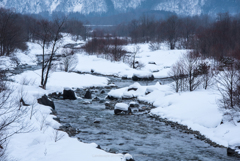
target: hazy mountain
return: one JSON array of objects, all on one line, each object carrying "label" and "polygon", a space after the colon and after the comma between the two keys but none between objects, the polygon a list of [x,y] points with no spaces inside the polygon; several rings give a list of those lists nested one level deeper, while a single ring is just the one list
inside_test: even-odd
[{"label": "hazy mountain", "polygon": [[94,14],[103,14],[124,13],[131,11],[145,10],[146,11],[152,10],[163,11],[167,11],[174,12],[181,15],[198,15],[204,13],[212,15],[221,12],[239,13],[240,9],[240,0],[0,0],[0,6],[8,8],[14,8],[17,12],[24,13],[32,13],[36,14],[42,12],[47,12],[51,13],[54,11],[58,11],[66,13],[73,12],[78,12],[85,15]]}]

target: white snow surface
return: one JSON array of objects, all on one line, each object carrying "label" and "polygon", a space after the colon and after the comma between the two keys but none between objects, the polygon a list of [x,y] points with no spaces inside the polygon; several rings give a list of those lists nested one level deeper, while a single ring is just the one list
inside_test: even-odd
[{"label": "white snow surface", "polygon": [[[142,63],[146,66],[140,70],[132,69],[129,64],[121,62],[111,62],[111,61],[100,58],[94,55],[88,55],[84,53],[81,53],[77,54],[79,59],[78,62],[79,62],[75,70],[76,71],[82,72],[86,72],[90,73],[93,69],[95,74],[96,73],[106,75],[114,75],[114,76],[132,78],[133,74],[135,74],[141,76],[150,76],[153,74],[155,78],[161,78],[168,77],[168,73],[170,69],[170,66],[176,62],[181,55],[187,52],[186,50],[168,50],[166,45],[162,44],[163,48],[162,50],[154,51],[150,51],[148,48],[148,44],[139,44],[140,48],[141,48],[141,52],[137,54],[136,62],[137,61],[138,61]],[[132,51],[135,45],[127,45],[129,46],[125,46],[125,50]],[[157,64],[147,64],[150,62],[154,62]],[[159,72],[153,73],[151,72],[157,70],[159,70]]]},{"label": "white snow surface", "polygon": [[[50,92],[59,92],[63,91],[64,88],[80,88],[102,86],[106,86],[108,83],[108,79],[104,77],[92,76],[94,75],[86,74],[82,75],[75,73],[57,72],[53,72],[54,73],[51,73],[49,79],[48,77],[47,90]],[[40,80],[41,70],[38,70],[34,71],[27,71],[19,75],[15,76],[12,77],[12,79],[21,84],[26,80],[34,83],[34,85],[38,85],[40,84]]]}]

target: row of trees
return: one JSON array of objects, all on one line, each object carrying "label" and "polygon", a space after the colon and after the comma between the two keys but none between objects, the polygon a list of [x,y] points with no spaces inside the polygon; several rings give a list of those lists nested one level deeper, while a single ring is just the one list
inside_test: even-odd
[{"label": "row of trees", "polygon": [[[54,24],[54,17],[53,20],[47,20],[37,19],[30,16],[18,14],[13,10],[8,9],[0,8],[0,56],[12,55],[11,54],[18,49],[23,50],[21,51],[27,50],[27,47],[26,42],[31,41],[35,42],[34,41],[38,39],[38,37],[36,34],[36,30],[40,28],[43,23],[45,23],[45,25]],[[70,33],[75,39],[76,40],[83,38],[85,41],[88,36],[88,31],[87,29],[82,22],[75,19],[69,19],[71,20],[66,20],[62,29],[62,32]],[[41,28],[40,31],[42,31]]]},{"label": "row of trees", "polygon": [[131,38],[131,42],[133,43],[156,42],[160,42],[167,41],[169,45],[170,49],[175,49],[177,46],[176,43],[181,40],[181,44],[177,47],[185,48],[191,48],[191,42],[194,36],[200,28],[204,27],[204,28],[209,26],[213,20],[213,19],[206,15],[205,16],[183,17],[179,17],[174,15],[165,20],[162,19],[158,20],[153,17],[147,15],[143,15],[139,19],[135,19],[128,23],[124,23],[120,24],[114,28],[112,32],[113,32],[119,36],[127,36]]},{"label": "row of trees", "polygon": [[85,41],[88,36],[88,30],[81,21],[71,19],[70,21],[67,17],[56,17],[51,20],[40,19],[36,19],[32,17],[15,13],[13,10],[8,9],[0,8],[0,56],[9,56],[13,54],[16,50],[20,50],[24,51],[28,48],[25,42],[32,42],[36,43],[40,45],[42,49],[42,53],[38,53],[42,55],[42,63],[41,86],[45,89],[47,84],[48,76],[53,64],[53,60],[58,50],[61,46],[61,41],[64,35],[67,35],[62,33],[67,33],[71,34],[74,40],[78,40],[82,37]]},{"label": "row of trees", "polygon": [[125,56],[127,52],[123,47],[123,45],[127,45],[128,44],[127,40],[119,38],[115,36],[114,37],[109,35],[105,36],[107,37],[101,36],[97,37],[96,34],[92,34],[94,35],[91,40],[90,40],[84,45],[83,50],[84,48],[86,52],[91,55],[95,54],[98,55],[104,55],[104,58],[113,61],[119,61],[123,59],[121,58]]},{"label": "row of trees", "polygon": [[208,57],[214,57],[214,58],[219,60],[227,56],[233,57],[239,59],[240,59],[240,18],[231,16],[227,13],[223,13],[225,14],[219,14],[217,20],[216,18],[216,22],[213,23],[209,26],[201,29],[196,35],[196,39],[194,48],[203,54],[203,56]]}]

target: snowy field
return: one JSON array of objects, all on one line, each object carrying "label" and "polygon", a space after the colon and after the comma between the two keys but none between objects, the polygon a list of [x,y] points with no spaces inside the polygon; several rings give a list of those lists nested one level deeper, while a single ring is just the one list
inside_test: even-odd
[{"label": "snowy field", "polygon": [[[162,85],[158,84],[146,87],[136,83],[132,86],[138,87],[138,91],[127,91],[128,87],[112,91],[108,94],[119,98],[122,97],[130,98],[134,96],[143,101],[153,104],[157,108],[151,111],[151,115],[157,115],[182,124],[186,125],[194,130],[198,130],[207,137],[219,144],[226,146],[240,146],[240,140],[239,136],[240,130],[240,123],[235,124],[229,123],[220,124],[223,118],[222,113],[218,108],[216,101],[220,96],[218,92],[214,88],[206,90],[199,89],[193,92],[185,92],[178,94],[174,92],[170,85]],[[51,111],[49,107],[36,103],[34,108],[36,112],[32,119],[27,117],[23,120],[27,122],[31,125],[31,132],[14,135],[11,139],[8,146],[9,155],[13,159],[20,161],[50,161],[54,160],[63,161],[69,160],[74,161],[84,160],[85,161],[122,161],[124,157],[129,157],[128,155],[116,154],[110,154],[96,148],[97,144],[87,144],[80,142],[76,139],[68,137],[67,133],[61,132],[57,133],[62,138],[55,143],[56,129],[61,125],[53,120],[54,115],[50,115]],[[153,52],[148,49],[148,44],[139,44],[141,51],[137,56],[137,60],[145,64],[145,67],[140,70],[130,68],[129,65],[122,62],[113,62],[94,56],[89,56],[83,53],[77,53],[78,60],[78,64],[75,71],[90,73],[92,69],[96,73],[105,75],[126,76],[130,79],[134,73],[147,73],[159,70],[159,72],[153,73],[155,78],[161,78],[168,77],[168,73],[172,64],[176,62],[181,55],[187,52],[186,50],[169,50],[163,45],[162,50],[154,51]],[[40,83],[40,70],[35,71],[27,71],[21,74],[11,77],[15,81],[10,84],[15,89],[14,98],[19,97],[19,90],[24,91],[24,97],[27,103],[32,104],[38,98],[45,94],[56,92],[61,92],[65,87],[78,88],[96,86],[106,86],[108,83],[108,79],[104,77],[90,75],[90,74],[81,75],[74,73],[68,73],[56,70],[51,73],[47,86],[47,90],[44,90],[39,87]],[[41,48],[37,45],[32,43],[28,43],[29,49],[26,53],[17,52],[20,64],[27,64],[34,65],[37,63],[35,55],[41,54]],[[2,57],[0,61],[4,62],[0,67],[3,69],[10,69],[14,67],[10,59],[6,57]],[[63,44],[76,43],[69,38],[65,38]],[[130,52],[133,48],[133,44],[125,47]],[[146,90],[151,94],[145,95]],[[149,62],[154,62],[157,64],[149,64]]]},{"label": "snowy field", "polygon": [[[140,52],[136,55],[136,61],[138,61],[144,64],[144,67],[140,70],[135,69],[131,68],[129,64],[121,62],[113,63],[112,62],[98,57],[94,55],[92,56],[87,55],[83,53],[82,54],[78,54],[79,62],[75,70],[81,72],[86,72],[90,73],[92,69],[96,73],[106,75],[112,75],[120,77],[126,76],[130,79],[132,77],[134,73],[153,73],[154,77],[157,78],[161,78],[168,77],[168,73],[172,64],[176,62],[180,56],[184,53],[186,53],[186,50],[175,50],[171,51],[167,49],[166,45],[162,45],[162,50],[154,51],[150,51],[148,48],[149,44],[137,44],[140,48]],[[133,51],[135,45],[131,45],[123,47],[128,51]],[[155,62],[155,64],[149,64],[149,62]],[[158,72],[153,72],[155,71],[160,71]]]}]

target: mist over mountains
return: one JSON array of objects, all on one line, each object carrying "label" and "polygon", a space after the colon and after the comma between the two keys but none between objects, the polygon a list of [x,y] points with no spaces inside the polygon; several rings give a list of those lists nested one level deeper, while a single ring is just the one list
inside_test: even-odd
[{"label": "mist over mountains", "polygon": [[0,6],[8,8],[14,8],[17,12],[24,13],[32,13],[37,14],[43,12],[47,12],[51,13],[55,11],[67,13],[72,12],[78,12],[84,15],[95,14],[109,14],[124,13],[135,10],[143,10],[147,11],[150,10],[163,11],[167,11],[174,12],[181,15],[188,15],[211,14],[215,14],[219,12],[223,12],[238,13],[240,10],[240,0],[0,0]]},{"label": "mist over mountains", "polygon": [[0,0],[0,6],[2,7],[14,9],[16,12],[24,14],[31,14],[40,15],[46,17],[56,14],[67,14],[73,17],[83,21],[87,21],[93,24],[118,24],[122,22],[127,22],[133,19],[137,19],[142,15],[146,13],[151,16],[153,15],[157,19],[169,17],[170,15],[175,14],[182,16],[187,16],[202,15],[206,14],[212,16],[216,15],[218,13],[228,12],[231,14],[235,14],[240,13],[240,0]]}]

